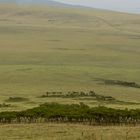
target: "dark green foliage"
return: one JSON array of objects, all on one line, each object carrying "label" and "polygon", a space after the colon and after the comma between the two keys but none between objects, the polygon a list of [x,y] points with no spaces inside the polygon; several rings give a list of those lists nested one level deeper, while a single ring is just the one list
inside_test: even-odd
[{"label": "dark green foliage", "polygon": [[79,91],[71,91],[66,93],[60,92],[46,92],[44,95],[40,96],[41,98],[50,97],[57,97],[68,98],[83,97],[96,97],[96,95],[94,91],[85,92],[83,91],[77,92]]},{"label": "dark green foliage", "polygon": [[134,82],[130,82],[117,80],[108,80],[104,79],[106,80],[103,79],[104,83],[108,85],[116,85],[129,87],[140,88],[140,85]]},{"label": "dark green foliage", "polygon": [[0,115],[0,122],[3,123],[18,123],[23,122],[27,123],[36,122],[71,122],[84,123],[96,125],[116,125],[127,124],[125,125],[131,124],[135,125],[140,123],[140,111],[139,109],[135,110],[129,110],[127,109],[123,110],[108,108],[102,106],[91,108],[83,103],[77,104],[67,105],[69,104],[64,105],[55,103],[46,103],[44,104],[43,104],[38,107],[31,109],[19,112],[1,112]]},{"label": "dark green foliage", "polygon": [[8,102],[22,102],[30,100],[28,98],[18,97],[8,97],[10,98],[5,101]]}]

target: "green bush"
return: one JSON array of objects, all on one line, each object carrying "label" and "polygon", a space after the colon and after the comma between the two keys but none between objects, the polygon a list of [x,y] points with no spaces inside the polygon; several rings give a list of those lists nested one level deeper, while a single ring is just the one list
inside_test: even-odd
[{"label": "green bush", "polygon": [[82,103],[78,104],[74,104],[70,105],[66,104],[64,105],[56,103],[45,103],[36,108],[30,109],[24,111],[16,112],[1,112],[0,115],[0,121],[1,123],[22,122],[36,122],[40,120],[52,122],[76,122],[92,124],[103,125],[107,125],[114,124],[112,125],[119,124],[139,124],[140,122],[140,111],[139,109],[135,110],[130,110],[126,109],[124,110],[108,108],[101,106],[96,107],[92,108]]}]

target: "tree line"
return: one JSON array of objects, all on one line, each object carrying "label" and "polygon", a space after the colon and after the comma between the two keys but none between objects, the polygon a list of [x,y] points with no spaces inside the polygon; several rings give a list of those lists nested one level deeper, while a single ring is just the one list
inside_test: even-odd
[{"label": "tree line", "polygon": [[131,82],[118,80],[114,80],[104,79],[99,79],[103,81],[104,81],[105,84],[110,85],[116,85],[123,86],[136,88],[140,88],[140,84],[139,84],[135,82]]},{"label": "tree line", "polygon": [[69,98],[84,97],[92,97],[93,99],[107,101],[117,101],[114,97],[110,96],[105,96],[96,94],[95,91],[83,92],[85,91],[70,91],[66,93],[60,92],[47,92],[44,94],[38,97],[41,98],[54,97]]},{"label": "tree line", "polygon": [[95,107],[90,108],[90,107],[82,103],[78,104],[72,104],[70,105],[66,104],[50,103],[46,103],[37,107],[23,111],[3,112],[0,113],[0,123],[28,123],[47,122],[53,122],[62,123],[60,122],[67,123],[78,123],[94,125],[135,125],[140,124],[140,109],[135,109],[127,110],[129,109],[122,110],[118,109],[114,109],[101,106]]}]

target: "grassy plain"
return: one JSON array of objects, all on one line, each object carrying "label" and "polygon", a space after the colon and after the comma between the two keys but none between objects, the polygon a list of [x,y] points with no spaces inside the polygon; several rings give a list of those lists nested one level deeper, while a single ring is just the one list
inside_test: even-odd
[{"label": "grassy plain", "polygon": [[3,140],[48,140],[93,140],[138,140],[140,139],[140,127],[131,127],[123,126],[121,127],[117,126],[113,127],[115,126],[106,127],[81,125],[77,124],[56,124],[50,123],[52,124],[18,124],[4,125],[0,126],[0,139]]},{"label": "grassy plain", "polygon": [[[98,94],[106,96],[111,96],[121,101],[130,102],[140,102],[140,89],[136,88],[113,85],[106,85],[101,81],[96,80],[99,79],[109,79],[140,83],[140,16],[138,15],[118,13],[100,10],[73,8],[65,8],[44,6],[24,6],[22,7],[14,5],[0,5],[0,102],[12,105],[5,108],[3,104],[0,111],[13,110],[21,110],[34,107],[45,102],[55,102],[68,104],[81,102],[80,99],[66,98],[36,98],[49,91],[84,91],[93,90]],[[0,125],[0,139],[5,140],[14,140],[18,139],[29,140],[54,140],[64,140],[68,139],[81,140],[119,140],[140,140],[140,127],[98,127],[68,124],[10,124],[8,125]],[[139,108],[140,104],[111,104],[101,103],[88,99],[82,100],[82,102],[91,106],[102,105],[117,108]],[[16,97],[21,100],[17,102],[8,102],[10,98],[8,97]],[[27,100],[22,101],[22,97]]]},{"label": "grassy plain", "polygon": [[[80,100],[67,99],[60,99],[54,98],[50,99],[40,99],[35,97],[42,95],[47,91],[69,91],[73,90],[82,91],[94,90],[97,94],[113,96],[118,100],[136,102],[140,102],[140,89],[128,87],[110,85],[106,85],[96,80],[97,78],[119,80],[140,83],[140,61],[140,16],[138,15],[118,13],[112,12],[78,8],[66,8],[43,6],[24,6],[22,7],[14,5],[0,5],[0,102],[3,103],[10,97],[25,97],[29,99],[29,101],[25,102],[10,103],[14,106],[10,108],[1,108],[1,110],[20,110],[33,107],[44,102],[52,102],[52,101],[64,103],[80,102]],[[108,104],[105,106],[109,106],[117,108],[136,108],[140,107],[139,105],[116,105]],[[86,99],[84,102],[92,106],[96,104],[95,103]]]}]

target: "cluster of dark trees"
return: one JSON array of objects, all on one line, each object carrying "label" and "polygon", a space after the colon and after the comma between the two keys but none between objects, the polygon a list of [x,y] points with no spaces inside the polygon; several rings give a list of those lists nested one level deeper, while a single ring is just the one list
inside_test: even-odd
[{"label": "cluster of dark trees", "polygon": [[66,93],[60,92],[46,92],[44,95],[40,96],[41,98],[50,97],[56,97],[69,98],[84,97],[92,97],[97,100],[101,100],[106,101],[116,100],[116,99],[110,96],[105,96],[96,94],[94,91],[85,92],[83,91],[77,92],[79,91],[70,91]]},{"label": "cluster of dark trees", "polygon": [[40,105],[41,106],[35,108],[17,112],[13,111],[14,112],[1,112],[0,115],[0,123],[26,123],[45,122],[57,122],[57,123],[61,122],[78,123],[94,125],[133,125],[140,124],[140,109],[132,110],[125,109],[125,110],[116,109],[108,108],[102,106],[90,108],[90,107],[82,103],[78,104],[74,104],[68,105],[69,104],[64,105],[55,103],[47,103]]},{"label": "cluster of dark trees", "polygon": [[95,97],[96,95],[97,94],[93,91],[86,92],[82,91],[78,92],[76,91],[72,91],[70,92],[69,92],[64,96],[69,97],[86,97],[90,96],[91,97]]},{"label": "cluster of dark trees", "polygon": [[105,85],[106,84],[115,85],[125,86],[129,87],[140,88],[140,85],[134,82],[130,82],[117,80],[104,80]]},{"label": "cluster of dark trees", "polygon": [[47,92],[43,95],[40,97],[84,97],[87,96],[85,97],[90,96],[95,96],[96,95],[94,91],[85,92],[83,91],[78,92],[80,91],[70,91],[66,93],[60,92]]}]

